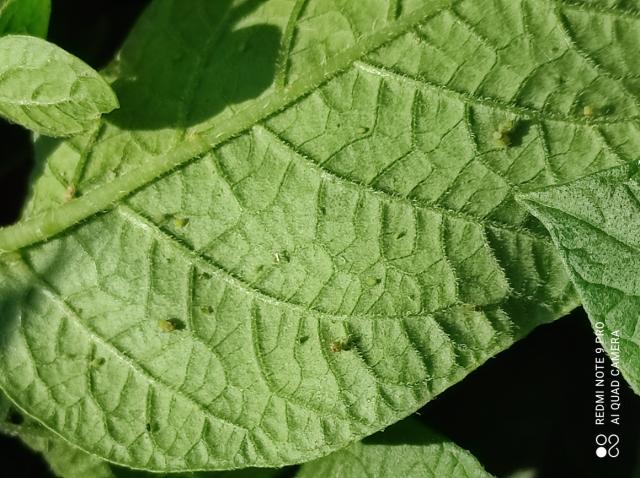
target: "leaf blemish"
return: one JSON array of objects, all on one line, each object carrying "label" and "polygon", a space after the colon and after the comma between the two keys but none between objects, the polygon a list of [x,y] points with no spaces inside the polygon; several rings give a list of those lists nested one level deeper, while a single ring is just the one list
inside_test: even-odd
[{"label": "leaf blemish", "polygon": [[370,287],[372,287],[378,285],[382,282],[382,279],[377,277],[367,277],[365,281],[365,284]]}]

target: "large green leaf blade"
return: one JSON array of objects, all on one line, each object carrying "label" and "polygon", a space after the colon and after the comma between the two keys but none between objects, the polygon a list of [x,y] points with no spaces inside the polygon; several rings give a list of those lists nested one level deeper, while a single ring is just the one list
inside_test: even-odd
[{"label": "large green leaf blade", "polygon": [[[0,386],[23,408],[73,443],[112,461],[157,470],[184,470],[292,463],[326,454],[402,418],[540,324],[554,320],[579,303],[560,259],[543,227],[513,199],[514,193],[566,180],[624,162],[635,154],[637,103],[634,62],[610,65],[598,56],[606,36],[584,39],[575,30],[581,21],[624,22],[630,35],[638,31],[637,19],[621,10],[535,1],[400,2],[343,2],[270,0],[266,2],[155,2],[143,17],[107,75],[126,104],[90,135],[51,145],[25,222],[0,233],[0,249],[21,249],[19,256],[5,254],[2,284],[6,333],[2,335]],[[234,87],[253,63],[260,66],[257,83]],[[632,56],[625,39],[616,39],[610,47]],[[79,431],[64,416],[75,413],[87,425]],[[65,190],[71,185],[81,197],[65,203]],[[167,71],[165,61],[175,66],[180,78],[155,73]],[[224,62],[229,71],[215,75]]]},{"label": "large green leaf blade", "polygon": [[94,126],[102,114],[107,113],[118,107],[118,101],[110,87],[101,76],[87,65],[55,45],[34,37],[18,35],[8,35],[0,38],[0,115],[33,131],[50,136],[68,136],[84,132]]},{"label": "large green leaf blade", "polygon": [[407,419],[379,433],[323,458],[304,464],[295,478],[371,478],[402,477],[411,478],[438,478],[442,477],[463,478],[487,478],[491,477],[471,454],[427,428],[414,419]]},{"label": "large green leaf blade", "polygon": [[611,169],[573,182],[524,195],[521,200],[546,226],[556,243],[591,321],[600,335],[604,347],[636,393],[640,393],[640,330],[638,326],[640,303],[640,179],[636,164]]},{"label": "large green leaf blade", "polygon": [[47,34],[51,5],[50,0],[0,0],[0,36],[8,34],[21,34],[32,35],[44,38]]}]

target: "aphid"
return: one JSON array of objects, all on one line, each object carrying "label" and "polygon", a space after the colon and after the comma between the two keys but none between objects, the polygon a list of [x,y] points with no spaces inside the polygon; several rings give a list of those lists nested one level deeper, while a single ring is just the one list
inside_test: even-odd
[{"label": "aphid", "polygon": [[365,279],[365,283],[368,287],[372,287],[377,285],[381,283],[382,281],[382,279],[375,277],[370,276]]},{"label": "aphid", "polygon": [[176,216],[173,221],[175,227],[179,228],[183,228],[188,225],[189,221],[189,219],[184,217]]},{"label": "aphid", "polygon": [[91,359],[90,366],[92,368],[96,368],[100,367],[105,364],[106,360],[104,357],[99,357],[92,360]]},{"label": "aphid", "polygon": [[493,134],[493,138],[500,146],[504,147],[508,147],[512,144],[512,140],[511,135],[514,128],[514,124],[513,120],[508,120],[501,124],[498,128]]},{"label": "aphid", "polygon": [[303,335],[298,338],[298,342],[301,344],[302,344],[306,343],[309,339],[309,336],[307,335]]},{"label": "aphid", "polygon": [[359,135],[363,135],[368,133],[369,132],[369,128],[368,127],[360,126],[362,127],[358,127],[357,132]]},{"label": "aphid", "polygon": [[170,320],[163,319],[159,321],[159,325],[160,329],[164,332],[170,332],[175,330],[175,326],[174,325]]},{"label": "aphid", "polygon": [[594,115],[595,114],[595,110],[593,106],[591,105],[585,105],[582,112],[584,117],[588,119],[591,119]]},{"label": "aphid", "polygon": [[289,262],[289,256],[287,252],[286,251],[282,251],[280,252],[274,252],[273,255],[273,259],[275,264],[279,264],[282,262]]},{"label": "aphid", "polygon": [[68,202],[75,198],[77,191],[76,186],[73,184],[69,184],[66,189],[65,189],[63,198],[65,202]]},{"label": "aphid", "polygon": [[172,332],[178,330],[184,330],[185,326],[184,322],[179,319],[175,318],[169,319],[162,319],[157,322],[159,326],[161,331],[166,332]]},{"label": "aphid", "polygon": [[463,307],[464,311],[467,312],[471,312],[471,313],[479,311],[477,305],[471,304],[464,304]]},{"label": "aphid", "polygon": [[334,353],[351,350],[353,347],[353,341],[349,338],[339,340],[335,341],[330,344],[330,351]]},{"label": "aphid", "polygon": [[150,433],[157,433],[160,429],[160,425],[156,422],[147,422],[145,425],[145,430]]}]

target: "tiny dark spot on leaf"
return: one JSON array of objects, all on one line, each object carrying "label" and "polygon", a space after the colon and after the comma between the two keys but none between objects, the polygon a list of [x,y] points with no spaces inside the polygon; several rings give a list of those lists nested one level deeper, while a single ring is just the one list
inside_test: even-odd
[{"label": "tiny dark spot on leaf", "polygon": [[150,432],[152,428],[151,424],[150,423],[146,423],[145,427],[147,432]]},{"label": "tiny dark spot on leaf", "polygon": [[205,306],[201,307],[201,311],[206,314],[211,314],[214,312],[214,308],[213,307],[209,305],[210,306]]},{"label": "tiny dark spot on leaf", "polygon": [[402,231],[400,232],[396,235],[396,239],[401,239],[406,236],[407,232],[406,231]]},{"label": "tiny dark spot on leaf", "polygon": [[304,336],[300,336],[298,340],[299,343],[302,344],[306,343],[309,339],[309,336],[307,335],[302,335]]}]

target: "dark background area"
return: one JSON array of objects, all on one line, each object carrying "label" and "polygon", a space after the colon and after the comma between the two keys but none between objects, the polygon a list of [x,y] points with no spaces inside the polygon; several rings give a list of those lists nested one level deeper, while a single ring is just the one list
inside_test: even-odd
[{"label": "dark background area", "polygon": [[[617,459],[600,459],[595,456],[595,431],[593,426],[594,384],[594,336],[586,315],[581,308],[552,324],[540,327],[528,337],[494,358],[423,408],[418,415],[421,420],[472,452],[488,471],[499,477],[540,478],[630,478],[640,478],[640,399],[623,384],[621,416],[623,424],[617,432],[621,437],[621,456]],[[67,0],[54,2],[49,39],[97,68],[103,67],[119,47],[137,16],[148,2],[141,0],[95,0],[91,2]],[[29,132],[0,121],[0,142],[3,152],[0,169],[0,224],[9,224],[16,220],[26,194],[28,177],[32,166],[32,155]],[[5,474],[10,463],[12,478],[53,477],[42,458],[11,438],[1,436],[0,441],[0,456]],[[525,474],[530,469],[536,474]]]}]

